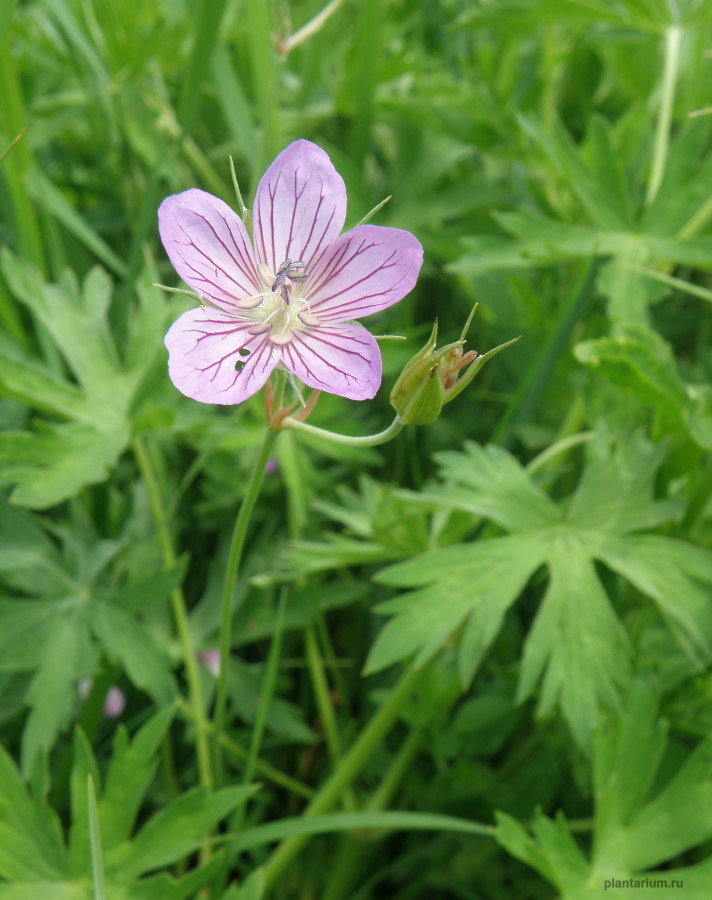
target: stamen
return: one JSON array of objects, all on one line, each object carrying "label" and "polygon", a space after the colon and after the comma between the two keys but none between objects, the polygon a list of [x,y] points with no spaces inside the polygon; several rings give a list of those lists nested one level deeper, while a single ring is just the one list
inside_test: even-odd
[{"label": "stamen", "polygon": [[297,317],[305,326],[309,326],[314,327],[319,325],[321,321],[318,317],[313,315],[308,309],[308,304],[307,306],[307,310],[298,313]]},{"label": "stamen", "polygon": [[244,299],[237,302],[236,307],[241,310],[251,310],[262,304],[265,296],[264,292]]}]

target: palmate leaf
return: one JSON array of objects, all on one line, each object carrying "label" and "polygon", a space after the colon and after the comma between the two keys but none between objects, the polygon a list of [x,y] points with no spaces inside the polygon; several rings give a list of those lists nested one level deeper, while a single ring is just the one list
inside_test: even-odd
[{"label": "palmate leaf", "polygon": [[[662,900],[678,894],[692,900],[703,900],[712,894],[712,865],[709,860],[683,869],[666,868],[657,872],[653,869],[712,838],[712,740],[703,740],[686,758],[662,788],[650,796],[666,747],[665,727],[656,718],[656,698],[650,685],[640,680],[634,684],[621,716],[601,722],[596,732],[593,751],[595,808],[592,858],[588,861],[561,815],[554,821],[538,813],[530,833],[512,817],[499,813],[495,837],[506,850],[538,871],[558,889],[559,900],[594,900],[602,896],[630,900],[641,893]],[[675,882],[682,882],[684,890],[676,890]],[[627,886],[619,886],[630,879],[638,880]]]},{"label": "palmate leaf", "polygon": [[[24,699],[31,710],[23,733],[22,760],[24,772],[29,772],[38,753],[51,749],[58,735],[66,727],[77,704],[77,688],[80,678],[92,677],[102,650],[108,658],[120,664],[131,681],[161,704],[171,703],[174,693],[171,658],[154,635],[136,619],[134,589],[138,597],[145,596],[145,579],[121,582],[112,577],[110,567],[120,548],[119,543],[96,540],[92,534],[78,537],[71,532],[61,532],[63,543],[61,547],[40,528],[31,515],[4,502],[0,504],[0,580],[15,596],[0,598],[0,671],[32,673]],[[150,576],[151,602],[159,601],[167,596],[180,574],[177,570]]]},{"label": "palmate leaf", "polygon": [[163,303],[147,283],[141,282],[138,290],[140,303],[132,324],[124,362],[120,362],[109,331],[107,316],[112,290],[111,280],[101,268],[92,268],[81,287],[68,271],[60,285],[45,284],[36,269],[14,257],[7,249],[2,255],[2,271],[15,296],[30,309],[42,339],[58,352],[76,384],[59,374],[57,365],[34,359],[7,338],[0,341],[0,392],[65,421],[60,422],[38,421],[33,430],[8,432],[0,439],[0,479],[17,486],[12,499],[17,503],[34,508],[46,508],[72,496],[84,486],[104,480],[130,440],[130,406],[144,378],[162,352]]},{"label": "palmate leaf", "polygon": [[71,824],[67,848],[57,814],[51,808],[31,797],[10,756],[0,748],[0,877],[11,883],[0,885],[0,900],[51,898],[57,900],[94,900],[89,813],[88,774],[96,786],[96,809],[102,843],[107,900],[182,900],[194,897],[225,862],[218,852],[208,864],[198,866],[178,878],[163,870],[166,866],[195,852],[215,826],[258,789],[253,784],[211,792],[195,789],[177,797],[158,812],[144,817],[141,827],[136,831],[140,812],[158,764],[157,753],[172,718],[172,709],[164,709],[151,718],[130,740],[121,726],[117,732],[103,790],[92,748],[79,730],[75,736],[73,766],[70,780]]},{"label": "palmate leaf", "polygon": [[696,386],[685,384],[680,375],[670,346],[655,332],[646,328],[627,327],[614,337],[586,341],[577,345],[574,352],[578,360],[598,372],[605,378],[624,390],[630,390],[664,416],[666,421],[674,423],[685,429],[696,443],[704,449],[712,449],[712,417],[705,407],[707,398],[706,385]]},{"label": "palmate leaf", "polygon": [[[561,180],[563,188],[570,193],[581,211],[571,222],[555,218],[548,212],[525,210],[495,213],[495,219],[512,239],[475,237],[463,239],[464,253],[449,266],[453,271],[476,274],[486,269],[546,265],[573,258],[611,257],[601,268],[597,284],[608,300],[608,312],[615,325],[647,325],[648,307],[665,295],[665,285],[646,276],[639,267],[655,268],[675,264],[712,269],[712,236],[684,237],[684,227],[702,212],[712,189],[712,164],[705,148],[709,145],[709,122],[690,122],[672,142],[665,176],[653,204],[634,216],[630,189],[620,167],[621,148],[616,147],[614,137],[604,120],[592,116],[585,139],[578,147],[559,121],[547,128],[533,117],[519,116],[519,123],[526,137],[540,151],[550,172]],[[631,170],[640,162],[632,160],[626,169]],[[647,173],[638,172],[641,181]]]},{"label": "palmate leaf", "polygon": [[630,642],[595,568],[599,560],[655,603],[695,667],[711,658],[712,616],[709,607],[709,586],[712,582],[712,552],[664,536],[638,533],[674,518],[678,506],[652,498],[652,483],[663,453],[636,436],[615,447],[602,432],[591,444],[584,473],[574,494],[559,507],[538,487],[512,456],[502,449],[468,444],[464,453],[443,453],[438,456],[446,483],[420,499],[490,519],[512,534],[443,548],[394,565],[375,576],[378,582],[410,590],[379,606],[377,611],[391,617],[374,644],[365,667],[372,672],[412,655],[422,664],[461,628],[458,652],[459,672],[467,684],[500,629],[504,616],[536,571],[545,566],[549,582],[525,644],[517,699],[524,700],[538,689],[541,712],[559,705],[580,745],[587,746],[598,708],[617,706],[619,690],[629,676]]}]

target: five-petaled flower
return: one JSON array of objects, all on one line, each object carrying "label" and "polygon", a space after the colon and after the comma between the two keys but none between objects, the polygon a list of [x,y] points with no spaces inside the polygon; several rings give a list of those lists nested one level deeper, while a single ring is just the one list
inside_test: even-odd
[{"label": "five-petaled flower", "polygon": [[281,152],[258,184],[253,211],[254,246],[240,217],[220,199],[195,188],[165,199],[159,209],[160,235],[170,260],[180,276],[207,304],[184,313],[169,329],[165,341],[169,354],[169,374],[176,387],[187,396],[206,403],[237,404],[261,389],[276,366],[283,368],[312,388],[359,400],[373,398],[381,384],[381,356],[373,335],[352,320],[381,311],[403,298],[414,287],[422,262],[422,246],[408,231],[362,224],[340,236],[346,216],[346,187],[323,150],[306,140],[298,140]]}]

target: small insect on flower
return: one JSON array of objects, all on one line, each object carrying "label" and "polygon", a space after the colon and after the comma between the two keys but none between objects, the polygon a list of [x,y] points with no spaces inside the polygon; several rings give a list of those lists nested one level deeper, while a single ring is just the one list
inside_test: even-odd
[{"label": "small insect on flower", "polygon": [[176,387],[187,396],[204,403],[237,404],[262,389],[274,369],[286,370],[309,387],[357,400],[371,399],[381,386],[382,362],[376,339],[354,320],[382,311],[405,297],[414,287],[422,264],[423,250],[417,239],[405,230],[364,224],[342,234],[347,204],[345,184],[324,151],[309,141],[297,140],[279,154],[260,181],[254,198],[252,239],[240,217],[220,199],[195,188],[166,198],[159,208],[159,227],[163,245],[177,273],[200,297],[203,305],[184,313],[170,328],[164,340],[169,351],[169,374]]},{"label": "small insect on flower", "polygon": [[275,280],[272,285],[272,291],[274,292],[279,288],[281,288],[282,297],[287,305],[289,304],[289,295],[292,289],[292,282],[302,282],[306,280],[306,267],[304,262],[300,260],[293,261],[288,259],[283,262],[280,266]]}]

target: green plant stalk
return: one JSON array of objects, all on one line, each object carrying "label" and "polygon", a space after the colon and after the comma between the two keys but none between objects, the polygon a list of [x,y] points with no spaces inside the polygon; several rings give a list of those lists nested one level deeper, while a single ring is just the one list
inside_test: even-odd
[{"label": "green plant stalk", "polygon": [[[321,900],[339,900],[349,895],[359,869],[363,871],[368,866],[368,856],[372,846],[356,835],[346,834],[343,838],[328,881]],[[376,790],[371,797],[364,810],[374,812],[386,809],[422,744],[424,735],[421,729],[413,729],[394,758]]]},{"label": "green plant stalk", "polygon": [[[45,257],[41,236],[41,230],[27,188],[27,181],[33,168],[26,136],[19,140],[3,163],[14,214],[18,246],[21,255],[33,262],[46,275]],[[0,45],[0,83],[3,87],[3,97],[0,122],[4,128],[6,140],[11,140],[22,131],[26,124],[26,118],[20,82],[16,70],[8,36]]]},{"label": "green plant stalk", "polygon": [[374,116],[376,91],[380,58],[382,24],[384,13],[381,7],[381,0],[364,0],[357,8],[359,12],[353,42],[353,54],[346,69],[350,83],[348,87],[353,108],[353,112],[349,130],[349,143],[352,159],[362,162],[368,148]]},{"label": "green plant stalk", "polygon": [[346,684],[341,671],[337,663],[336,653],[328,630],[326,621],[323,610],[318,609],[316,621],[317,637],[324,654],[326,660],[329,673],[333,683],[341,698],[345,698],[347,694]]},{"label": "green plant stalk", "polygon": [[680,525],[680,530],[683,536],[690,536],[698,520],[703,513],[712,495],[712,464],[709,464],[706,469],[700,476],[694,485],[693,489]]},{"label": "green plant stalk", "polygon": [[305,644],[307,664],[319,713],[324,729],[327,744],[332,761],[336,762],[342,755],[342,749],[340,736],[329,694],[329,690],[317,641],[313,626],[306,627],[305,636]]},{"label": "green plant stalk", "polygon": [[[250,744],[242,780],[245,786],[251,784],[258,766],[259,752],[266,726],[269,709],[274,696],[278,674],[284,624],[284,615],[289,588],[284,587],[281,592],[258,706],[252,729]],[[242,831],[248,808],[248,800],[232,813],[229,824],[229,832],[238,834]],[[226,847],[223,871],[218,882],[213,885],[216,893],[222,890],[229,877],[230,860],[234,859],[235,851],[229,842]]]},{"label": "green plant stalk", "polygon": [[318,33],[324,26],[328,20],[337,10],[345,0],[331,0],[314,17],[297,31],[290,36],[279,43],[278,49],[281,54],[286,55],[294,49]]},{"label": "green plant stalk", "polygon": [[215,745],[215,768],[217,783],[221,782],[221,737],[225,730],[232,613],[233,600],[238,571],[240,565],[250,518],[253,510],[264,478],[265,466],[278,433],[268,427],[247,484],[246,491],[238,512],[228,554],[222,597],[219,636],[220,667],[219,671],[214,714]]},{"label": "green plant stalk", "polygon": [[712,215],[712,196],[710,196],[691,217],[683,227],[678,232],[676,236],[681,239],[688,239],[694,237],[705,228]]},{"label": "green plant stalk", "polygon": [[[253,779],[256,769],[260,746],[265,729],[270,705],[275,692],[279,665],[284,624],[284,619],[288,588],[284,587],[281,592],[262,688],[259,704],[252,732],[248,757],[243,776],[243,784],[248,785]],[[240,814],[244,817],[245,803],[240,809]]]},{"label": "green plant stalk", "polygon": [[[315,790],[301,781],[262,761],[257,758],[256,769],[258,774],[289,792],[308,800],[314,796]],[[249,759],[250,751],[227,735],[223,734],[220,742],[228,754],[245,763]],[[182,698],[178,698],[178,704],[183,712],[192,718],[193,712],[191,706]],[[211,736],[214,732],[214,725],[208,721],[208,732]]]},{"label": "green plant stalk", "polygon": [[[345,790],[361,772],[382,740],[394,725],[401,713],[403,705],[412,694],[428,668],[412,668],[408,669],[361,733],[348,752],[341,760],[333,773],[322,786],[302,815],[302,819],[317,816],[331,809]],[[308,835],[293,835],[282,842],[271,854],[264,867],[266,891],[273,886],[309,839]]]},{"label": "green plant stalk", "polygon": [[181,141],[181,149],[186,160],[192,166],[208,188],[218,196],[230,197],[230,184],[222,178],[195,142],[187,136]]},{"label": "green plant stalk", "polygon": [[198,98],[201,84],[208,69],[208,63],[218,39],[218,33],[227,0],[200,0],[197,16],[197,27],[194,31],[195,37],[189,63],[183,80],[178,112],[178,119],[184,132],[188,135],[192,131],[198,106]]},{"label": "green plant stalk", "polygon": [[[207,734],[207,723],[195,653],[189,629],[187,612],[182,590],[177,586],[171,593],[171,606],[177,629],[185,667],[193,719],[196,735],[196,751],[200,783],[209,789],[213,787],[213,776]],[[138,434],[133,440],[133,451],[146,488],[153,517],[156,524],[165,568],[172,568],[176,562],[171,537],[159,488],[150,457],[142,437]]]},{"label": "green plant stalk", "polygon": [[424,738],[424,731],[419,728],[414,728],[409,734],[391,763],[377,788],[372,795],[365,809],[371,811],[383,810],[388,808],[402,780],[407,773],[412,762],[422,746]]},{"label": "green plant stalk", "polygon": [[92,870],[92,876],[94,900],[106,900],[105,880],[99,821],[94,783],[92,775],[88,774],[87,779],[88,814]]},{"label": "green plant stalk", "polygon": [[361,447],[377,446],[390,440],[402,430],[404,426],[397,414],[390,426],[381,432],[372,435],[362,436],[351,436],[329,431],[289,417],[282,422],[282,428],[289,428],[338,444]]},{"label": "green plant stalk", "polygon": [[278,57],[273,44],[272,4],[266,3],[262,0],[246,0],[242,8],[245,24],[244,32],[246,36],[247,50],[251,73],[251,82],[254,88],[260,128],[256,155],[252,162],[253,185],[257,183],[259,173],[264,171],[278,149],[280,128],[279,91],[281,61]]},{"label": "green plant stalk", "polygon": [[519,422],[527,420],[534,410],[539,399],[561,356],[568,347],[571,335],[576,324],[583,315],[592,293],[601,259],[595,258],[589,261],[565,302],[558,316],[557,326],[551,331],[548,341],[544,344],[526,373],[500,421],[491,439],[492,443],[508,444],[513,426]]},{"label": "green plant stalk", "polygon": [[594,438],[596,432],[590,431],[574,434],[556,441],[535,457],[525,468],[526,472],[530,475],[537,474],[550,470],[554,465],[558,464],[558,457],[567,453],[573,448],[589,442]]},{"label": "green plant stalk", "polygon": [[[330,697],[322,660],[314,628],[310,625],[306,628],[305,635],[307,664],[319,713],[324,729],[328,749],[333,765],[337,764],[342,755],[342,746],[337,723]],[[356,803],[351,790],[344,790],[344,809],[353,812],[356,808]]]},{"label": "green plant stalk", "polygon": [[677,76],[679,65],[679,52],[683,32],[679,26],[672,26],[666,30],[665,41],[665,52],[660,103],[653,149],[651,165],[646,195],[646,204],[651,205],[662,182],[666,166]]}]

